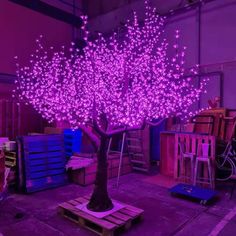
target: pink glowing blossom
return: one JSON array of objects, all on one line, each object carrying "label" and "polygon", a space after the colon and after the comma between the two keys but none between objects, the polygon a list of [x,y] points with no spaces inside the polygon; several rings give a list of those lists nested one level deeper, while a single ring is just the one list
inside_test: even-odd
[{"label": "pink glowing blossom", "polygon": [[67,51],[64,46],[58,52],[44,50],[41,37],[37,41],[38,47],[35,53],[31,55],[30,65],[22,68],[18,66],[16,83],[17,87],[16,91],[21,100],[27,101],[45,118],[49,121],[66,121],[75,129],[82,125],[91,124],[95,121],[99,123],[101,117],[105,115],[108,124],[112,126],[124,126],[129,127],[140,126],[145,122],[149,122],[161,118],[165,118],[176,115],[187,115],[191,106],[197,101],[206,83],[206,79],[201,83],[199,89],[194,86],[193,78],[185,76],[184,61],[186,48],[181,49],[177,43],[181,34],[176,30],[176,41],[172,47],[176,54],[170,59],[167,54],[167,50],[170,46],[163,36],[164,29],[164,19],[156,15],[156,9],[149,7],[146,2],[146,9],[145,18],[141,26],[138,21],[138,17],[135,12],[132,19],[125,24],[126,32],[122,38],[116,32],[108,39],[101,35],[94,41],[88,41],[87,18],[83,17],[84,23],[83,29],[86,45],[82,53],[72,45]]}]

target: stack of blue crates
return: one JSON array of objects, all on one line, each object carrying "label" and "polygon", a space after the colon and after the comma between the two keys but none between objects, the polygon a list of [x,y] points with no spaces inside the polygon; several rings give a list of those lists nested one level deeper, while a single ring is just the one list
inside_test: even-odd
[{"label": "stack of blue crates", "polygon": [[24,174],[24,188],[27,193],[33,192],[46,189],[63,185],[67,182],[67,177],[65,167],[66,163],[66,159],[64,149],[64,143],[62,135],[37,135],[33,136],[24,136],[20,138],[21,144],[21,159],[22,171]]},{"label": "stack of blue crates", "polygon": [[64,138],[65,154],[67,158],[70,158],[75,152],[80,153],[81,151],[82,135],[82,131],[78,129],[77,130],[65,129],[64,132]]}]

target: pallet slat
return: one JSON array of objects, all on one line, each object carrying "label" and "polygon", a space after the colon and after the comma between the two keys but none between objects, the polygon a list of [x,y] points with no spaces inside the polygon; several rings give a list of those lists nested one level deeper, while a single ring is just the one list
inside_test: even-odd
[{"label": "pallet slat", "polygon": [[130,220],[130,217],[126,215],[121,213],[122,212],[117,211],[117,212],[111,214],[111,216],[112,216],[120,220],[126,221]]},{"label": "pallet slat", "polygon": [[107,221],[111,221],[110,222],[115,224],[120,225],[124,224],[126,222],[124,220],[118,219],[112,216],[108,216],[103,219],[106,219]]}]

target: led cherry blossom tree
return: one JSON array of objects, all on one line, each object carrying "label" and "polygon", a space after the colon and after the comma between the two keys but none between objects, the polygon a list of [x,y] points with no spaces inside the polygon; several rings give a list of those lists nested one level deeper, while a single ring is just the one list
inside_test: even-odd
[{"label": "led cherry blossom tree", "polygon": [[[164,19],[156,15],[156,9],[151,7],[145,1],[145,18],[141,25],[135,12],[133,18],[125,24],[126,31],[121,40],[117,32],[107,39],[100,34],[96,40],[88,41],[88,31],[86,30],[87,18],[84,16],[84,26],[82,27],[86,44],[82,51],[74,48],[74,43],[68,51],[63,47],[57,52],[44,49],[41,38],[37,41],[38,47],[35,53],[31,55],[29,66],[22,68],[18,66],[16,83],[17,87],[16,92],[21,100],[26,101],[30,104],[48,121],[67,121],[73,129],[81,129],[88,134],[97,150],[98,165],[94,190],[88,206],[91,211],[103,211],[111,209],[113,205],[107,190],[107,153],[108,139],[115,134],[141,128],[146,124],[159,125],[153,121],[164,119],[171,116],[188,114],[190,106],[198,100],[207,81],[202,82],[198,88],[194,87],[193,78],[184,76],[185,72],[184,66],[185,48],[181,49],[177,44],[173,45],[175,53],[174,57],[168,58],[167,53],[169,46],[167,40],[163,37]],[[180,32],[176,31],[176,42]]]}]

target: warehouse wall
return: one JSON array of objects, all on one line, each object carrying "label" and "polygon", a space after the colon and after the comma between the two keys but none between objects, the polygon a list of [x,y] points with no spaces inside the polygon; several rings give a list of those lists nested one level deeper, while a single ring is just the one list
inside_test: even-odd
[{"label": "warehouse wall", "polygon": [[4,73],[15,74],[15,65],[14,56],[19,56],[20,60],[23,64],[28,61],[30,55],[35,48],[35,40],[41,33],[44,37],[46,45],[52,45],[56,47],[64,44],[68,44],[72,39],[72,28],[70,25],[41,14],[29,9],[6,0],[0,0],[0,30],[1,34],[0,49],[0,73]]},{"label": "warehouse wall", "polygon": [[[226,0],[222,1],[218,0],[206,4],[201,7],[200,16],[200,26],[199,23],[199,9],[193,10],[187,13],[171,17],[168,19],[167,30],[167,35],[171,36],[175,28],[180,29],[183,41],[183,44],[187,45],[188,49],[187,60],[187,65],[190,66],[200,62],[203,72],[213,72],[218,71],[223,73],[223,84],[222,88],[223,96],[223,106],[230,108],[236,108],[236,96],[234,87],[236,86],[236,48],[235,44],[236,40],[236,26],[235,22],[236,2],[235,0]],[[211,87],[208,88],[208,97],[212,98],[216,91],[213,92],[213,86],[218,87],[220,86],[214,76],[211,82]],[[200,40],[199,37],[199,30],[200,32]]]},{"label": "warehouse wall", "polygon": [[[186,67],[190,67],[200,62],[202,66],[202,72],[222,72],[223,76],[223,83],[222,90],[223,94],[222,105],[228,108],[236,108],[236,95],[235,91],[236,81],[236,27],[235,19],[236,5],[236,0],[216,0],[202,5],[200,15],[200,26],[199,23],[199,13],[198,8],[182,11],[181,14],[175,14],[167,18],[166,31],[166,37],[171,42],[174,38],[174,30],[179,29],[181,33],[181,45],[187,46]],[[90,20],[90,28],[93,32],[98,31],[106,33],[120,26],[120,22],[123,22],[132,15],[132,10],[136,10],[142,18],[143,8],[143,1],[135,1],[127,5],[115,10],[97,17]],[[202,100],[202,106],[205,106],[207,98],[212,98],[219,93],[220,89],[219,81],[220,73],[210,76],[211,81],[208,89],[208,93]],[[168,1],[168,6],[164,4],[160,4],[160,0],[152,0],[153,4],[156,5],[158,10],[163,13],[168,9],[176,7],[176,1]],[[199,36],[199,28],[200,30],[200,39]],[[216,88],[213,90],[213,85]]]},{"label": "warehouse wall", "polygon": [[[30,54],[34,52],[36,44],[34,43],[37,37],[41,34],[44,36],[44,44],[47,46],[54,46],[56,49],[62,45],[66,45],[70,43],[72,39],[72,28],[70,25],[41,14],[29,9],[6,0],[0,0],[0,79],[0,136],[6,136],[13,138],[17,135],[26,134],[30,132],[42,132],[45,122],[30,106],[20,105],[20,114],[12,111],[17,107],[15,103],[12,103],[12,92],[14,84],[8,83],[10,80],[13,81],[14,77],[16,70],[14,57],[17,55],[19,59],[19,63],[26,66],[30,58]],[[19,128],[15,123],[20,124]],[[9,76],[5,74],[10,74]]]}]

